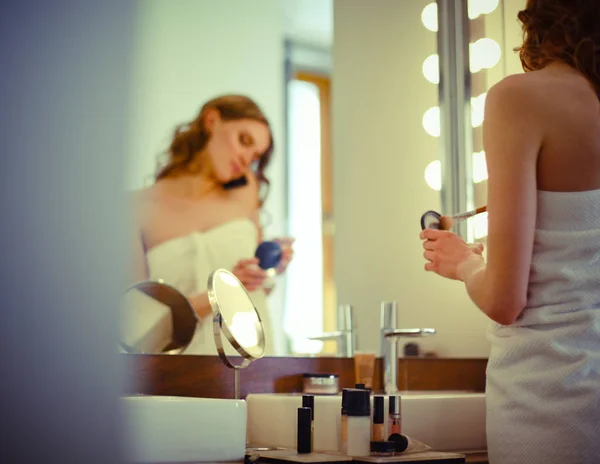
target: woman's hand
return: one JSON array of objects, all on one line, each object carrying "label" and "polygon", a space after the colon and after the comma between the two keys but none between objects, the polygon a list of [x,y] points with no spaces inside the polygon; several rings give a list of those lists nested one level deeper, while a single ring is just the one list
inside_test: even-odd
[{"label": "woman's hand", "polygon": [[423,245],[424,251],[423,255],[428,262],[425,265],[425,270],[434,272],[443,277],[455,280],[462,280],[460,273],[461,267],[465,264],[474,260],[483,262],[482,251],[483,253],[483,244],[468,244],[459,236],[453,232],[440,230],[426,229],[421,232],[420,237],[424,241]]},{"label": "woman's hand", "polygon": [[266,278],[266,272],[258,266],[259,261],[258,258],[242,259],[236,264],[232,271],[232,272],[242,283],[246,289],[250,292],[258,290],[264,285]]},{"label": "woman's hand", "polygon": [[295,239],[291,238],[280,238],[272,240],[279,244],[282,250],[282,258],[280,263],[277,269],[277,274],[282,274],[286,270],[294,255],[293,246]]}]

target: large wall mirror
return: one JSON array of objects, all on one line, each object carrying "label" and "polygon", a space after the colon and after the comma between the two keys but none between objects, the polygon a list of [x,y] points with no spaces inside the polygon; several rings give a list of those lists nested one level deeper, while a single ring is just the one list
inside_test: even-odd
[{"label": "large wall mirror", "polygon": [[[448,10],[451,0],[406,0],[395,2],[376,0],[218,0],[170,2],[150,0],[140,3],[137,14],[129,154],[125,190],[133,199],[131,217],[139,220],[138,194],[156,184],[156,174],[165,161],[176,128],[191,130],[202,105],[214,97],[229,94],[244,95],[256,103],[269,122],[275,149],[264,175],[271,181],[259,214],[245,222],[244,209],[209,221],[230,208],[229,203],[203,208],[173,201],[158,222],[164,226],[147,247],[142,233],[142,257],[167,263],[154,275],[134,275],[131,280],[162,279],[192,299],[204,290],[209,272],[239,255],[238,245],[294,237],[294,256],[284,272],[270,279],[267,290],[248,288],[270,336],[265,356],[349,356],[348,346],[330,334],[353,328],[353,350],[380,352],[380,302],[398,300],[398,327],[435,327],[438,335],[423,340],[420,353],[442,357],[486,357],[485,321],[459,287],[424,274],[418,239],[420,214],[429,209],[446,210],[483,203],[486,194],[480,130],[485,91],[507,73],[504,57],[518,43],[513,40],[516,5],[507,8],[502,0],[461,0],[464,35],[449,36],[446,29],[457,21],[458,7]],[[461,105],[470,107],[471,117],[462,121],[463,126],[446,126],[444,120]],[[449,80],[446,73],[468,60],[471,78],[464,82]],[[468,225],[469,238],[485,238],[485,216]],[[199,216],[197,226],[177,227],[185,211]],[[198,301],[200,324],[212,324],[209,308]],[[211,339],[205,349],[195,354],[217,354]],[[454,140],[461,129],[468,155]],[[463,97],[448,108],[448,92]],[[245,245],[246,258],[253,258],[253,246]],[[256,145],[261,136],[249,129]],[[139,223],[131,221],[139,236]]]}]

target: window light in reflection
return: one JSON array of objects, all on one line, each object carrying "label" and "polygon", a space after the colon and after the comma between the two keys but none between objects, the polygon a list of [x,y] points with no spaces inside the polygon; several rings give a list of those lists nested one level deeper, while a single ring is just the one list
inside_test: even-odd
[{"label": "window light in reflection", "polygon": [[499,0],[468,0],[468,16],[471,20],[475,19],[481,15],[488,14],[492,13],[499,5]]},{"label": "window light in reflection", "polygon": [[226,284],[230,286],[238,288],[240,285],[239,281],[230,275],[223,272],[220,276],[221,280]]},{"label": "window light in reflection", "polygon": [[441,132],[440,108],[436,106],[428,109],[425,113],[422,121],[423,127],[428,134],[434,137],[439,137]]},{"label": "window light in reflection", "polygon": [[436,2],[432,2],[425,6],[422,11],[421,18],[423,25],[429,30],[433,32],[438,32],[438,8]]},{"label": "window light in reflection", "polygon": [[488,179],[487,164],[486,166],[485,152],[483,151],[473,153],[473,163],[472,167],[473,181],[475,183],[479,183]]},{"label": "window light in reflection", "polygon": [[255,314],[240,311],[234,314],[229,329],[236,340],[243,346],[248,348],[257,346],[258,342],[257,318],[256,318]]},{"label": "window light in reflection", "polygon": [[423,64],[422,70],[425,77],[428,81],[434,84],[439,84],[439,57],[437,54],[433,54],[426,58]]},{"label": "window light in reflection", "polygon": [[471,119],[472,127],[478,127],[482,125],[484,118],[485,98],[486,100],[487,92],[480,95],[471,99],[471,108],[472,114]]},{"label": "window light in reflection", "polygon": [[435,190],[440,191],[442,182],[441,181],[441,162],[438,160],[432,162],[426,167],[424,176],[425,180],[429,187]]},{"label": "window light in reflection", "polygon": [[470,44],[470,71],[475,74],[483,69],[493,68],[500,61],[501,55],[501,49],[499,44],[492,39],[486,38],[482,38],[473,43]]}]

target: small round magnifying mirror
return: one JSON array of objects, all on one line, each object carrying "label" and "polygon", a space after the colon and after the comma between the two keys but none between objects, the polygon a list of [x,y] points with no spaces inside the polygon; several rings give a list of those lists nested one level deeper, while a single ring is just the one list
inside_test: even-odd
[{"label": "small round magnifying mirror", "polygon": [[183,294],[173,287],[160,281],[145,281],[134,284],[126,290],[121,301],[120,316],[120,346],[125,352],[135,354],[180,354],[189,346],[197,327],[198,319],[190,302]]},{"label": "small round magnifying mirror", "polygon": [[[265,350],[265,336],[262,322],[258,312],[246,289],[234,274],[224,269],[217,269],[211,273],[208,279],[208,296],[213,312],[213,329],[216,346],[219,356],[225,365],[234,370],[234,399],[239,399],[240,392],[239,385],[239,371],[255,360],[263,357]],[[241,363],[235,365],[227,356],[223,348],[223,335],[243,359]]]}]

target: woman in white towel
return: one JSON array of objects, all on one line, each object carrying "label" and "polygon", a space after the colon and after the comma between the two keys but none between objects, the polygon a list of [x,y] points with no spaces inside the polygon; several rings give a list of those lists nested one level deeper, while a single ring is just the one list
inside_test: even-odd
[{"label": "woman in white towel", "polygon": [[[266,273],[258,267],[253,253],[262,238],[258,218],[269,182],[264,173],[273,152],[273,141],[269,123],[258,105],[248,97],[237,95],[225,95],[207,102],[193,121],[177,128],[167,153],[167,163],[158,171],[155,184],[135,194],[136,230],[134,241],[134,280],[161,279],[177,288],[189,297],[200,321],[200,326],[185,354],[216,354],[212,332],[211,309],[206,292],[208,275],[216,268],[230,269],[248,289],[265,325],[268,354],[271,349],[271,337],[265,285]],[[278,272],[283,272],[292,257],[291,241],[282,239],[283,259]]]},{"label": "woman in white towel", "polygon": [[523,25],[524,39],[519,55],[526,73],[507,77],[488,91],[485,111],[484,146],[489,174],[487,264],[479,251],[450,231],[423,230],[425,269],[451,279],[463,281],[472,300],[492,321],[489,332],[491,344],[486,385],[488,450],[491,464],[600,464],[600,102],[600,0],[529,0],[518,16]]}]

